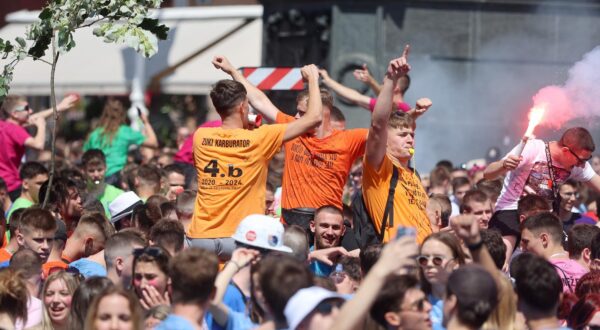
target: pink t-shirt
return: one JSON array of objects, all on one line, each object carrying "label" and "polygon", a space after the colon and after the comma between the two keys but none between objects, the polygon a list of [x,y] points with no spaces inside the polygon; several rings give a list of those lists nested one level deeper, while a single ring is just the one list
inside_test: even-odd
[{"label": "pink t-shirt", "polygon": [[[411,110],[411,108],[409,104],[403,102],[399,102],[397,105],[398,110],[400,110],[404,112],[407,112]],[[369,109],[372,113],[374,110],[375,104],[377,103],[377,99],[375,98],[371,98],[369,104]]]},{"label": "pink t-shirt", "polygon": [[19,177],[19,168],[23,156],[25,152],[25,140],[30,137],[30,134],[21,126],[5,121],[0,120],[0,146],[2,146],[2,152],[0,152],[0,176],[5,180],[9,192],[15,190],[21,185],[21,181]]},{"label": "pink t-shirt", "polygon": [[571,259],[550,259],[549,261],[553,264],[558,274],[562,281],[563,285],[563,293],[574,293],[575,287],[578,281],[582,276],[588,272],[584,267],[575,260]]},{"label": "pink t-shirt", "polygon": [[[181,147],[179,151],[174,155],[174,161],[177,162],[192,164],[193,166],[193,138],[194,134],[191,134],[184,142]],[[222,123],[220,120],[210,121],[206,122],[197,128],[214,127],[220,127]]]}]

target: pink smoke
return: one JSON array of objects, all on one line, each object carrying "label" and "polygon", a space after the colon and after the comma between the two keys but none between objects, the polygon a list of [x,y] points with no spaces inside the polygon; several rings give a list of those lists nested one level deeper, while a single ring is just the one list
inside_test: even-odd
[{"label": "pink smoke", "polygon": [[600,47],[596,47],[595,49],[584,55],[583,59],[570,68],[569,73],[569,77],[563,87],[559,86],[553,85],[542,88],[533,98],[534,106],[538,106],[544,103],[547,105],[547,109],[540,125],[547,126],[553,128],[559,128],[568,121],[579,118],[585,118],[589,119],[600,116]]}]

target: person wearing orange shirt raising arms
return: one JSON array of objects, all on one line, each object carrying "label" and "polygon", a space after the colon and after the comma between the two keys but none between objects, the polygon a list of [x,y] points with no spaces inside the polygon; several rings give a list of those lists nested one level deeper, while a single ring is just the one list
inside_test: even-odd
[{"label": "person wearing orange shirt raising arms", "polygon": [[[401,57],[390,61],[384,80],[381,92],[378,97],[372,116],[372,120],[367,141],[367,147],[363,163],[363,182],[362,189],[365,206],[379,234],[383,231],[383,241],[386,242],[395,237],[398,225],[416,228],[417,240],[420,244],[425,237],[431,234],[431,227],[425,210],[428,199],[426,193],[414,171],[408,165],[414,146],[414,138],[415,122],[412,116],[403,112],[393,111],[393,90],[398,80],[410,70],[408,59],[409,46],[407,44]],[[390,182],[393,175],[397,175],[398,179],[393,199],[393,204],[384,226],[384,215],[390,188]],[[416,113],[425,112],[431,105],[431,101],[427,99],[421,99],[417,101]]]},{"label": "person wearing orange shirt raising arms", "polygon": [[[198,175],[198,191],[196,199],[193,218],[187,233],[191,245],[215,252],[222,261],[229,259],[235,247],[234,241],[231,237],[241,220],[251,214],[264,214],[267,172],[270,159],[281,149],[282,144],[320,125],[322,119],[318,80],[318,68],[312,64],[302,68],[301,72],[309,87],[309,93],[306,114],[298,120],[288,124],[265,125],[251,130],[248,118],[249,105],[246,88],[241,83],[231,80],[222,80],[216,83],[209,95],[222,121],[221,127],[198,129],[194,135],[193,154],[194,162]],[[212,63],[218,68],[230,65],[224,57],[216,56]],[[247,237],[248,241],[257,237]]]},{"label": "person wearing orange shirt raising arms", "polygon": [[[284,220],[287,224],[297,224],[309,231],[309,225],[314,216],[314,211],[320,207],[330,205],[342,209],[342,199],[343,189],[353,162],[364,154],[367,133],[367,129],[336,130],[331,127],[330,120],[330,111],[333,106],[333,98],[327,90],[321,90],[321,100],[323,107],[323,119],[320,125],[308,133],[288,141],[284,144],[285,150],[285,158],[282,188],[282,213]],[[243,75],[229,62],[225,62],[219,67],[235,80],[243,84],[248,91],[248,98],[253,108],[259,112],[270,121],[278,123],[293,123],[305,117],[307,112],[307,92],[301,92],[297,98],[297,109],[295,116],[286,115],[273,105],[265,94],[247,81]]]}]

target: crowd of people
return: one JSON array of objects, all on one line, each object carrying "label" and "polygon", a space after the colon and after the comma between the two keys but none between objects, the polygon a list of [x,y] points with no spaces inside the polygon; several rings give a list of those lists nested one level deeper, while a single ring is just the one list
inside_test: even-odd
[{"label": "crowd of people", "polygon": [[[0,328],[5,329],[423,329],[600,329],[600,228],[597,224],[600,195],[600,158],[593,156],[596,144],[584,127],[565,128],[559,141],[528,140],[522,153],[513,150],[497,161],[467,170],[442,159],[430,173],[418,173],[412,166],[419,116],[436,116],[428,111],[433,101],[422,97],[412,106],[403,98],[410,85],[409,46],[399,57],[390,61],[381,82],[372,76],[365,65],[354,76],[372,88],[375,99],[334,81],[324,70],[310,64],[300,69],[307,88],[298,94],[293,117],[278,109],[263,91],[252,85],[225,56],[216,56],[211,64],[232,78],[216,82],[209,97],[221,120],[204,123],[186,139],[178,139],[179,151],[174,155],[161,154],[159,141],[148,118],[140,112],[140,131],[127,126],[125,106],[114,98],[107,101],[96,128],[88,135],[80,153],[72,152],[53,164],[31,156],[27,149],[45,150],[46,120],[53,110],[33,113],[25,96],[9,95],[2,101],[0,127],[0,207]],[[369,128],[346,129],[344,115],[334,104],[334,94],[373,113]],[[77,97],[69,95],[57,105],[60,113],[76,106]],[[269,124],[258,125],[252,115],[261,114]],[[35,125],[35,135],[25,129]]]}]

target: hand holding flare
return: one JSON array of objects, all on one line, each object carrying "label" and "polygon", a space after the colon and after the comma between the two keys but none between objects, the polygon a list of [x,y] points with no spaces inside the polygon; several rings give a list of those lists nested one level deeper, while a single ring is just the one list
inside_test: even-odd
[{"label": "hand holding flare", "polygon": [[528,139],[532,138],[533,132],[536,127],[541,121],[545,112],[547,105],[545,104],[541,104],[536,106],[535,106],[530,110],[529,115],[529,122],[528,127],[515,153],[515,156],[521,156],[526,143],[527,143]]}]

